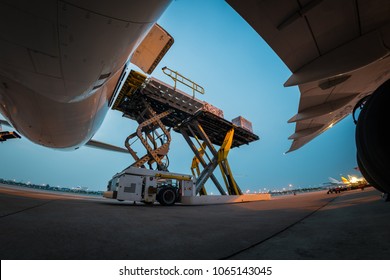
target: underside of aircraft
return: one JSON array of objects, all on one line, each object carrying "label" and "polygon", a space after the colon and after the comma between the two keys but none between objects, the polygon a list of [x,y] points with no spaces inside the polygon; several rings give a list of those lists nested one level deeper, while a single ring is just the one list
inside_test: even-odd
[{"label": "underside of aircraft", "polygon": [[[156,65],[155,61],[148,65],[155,49],[169,34],[165,33],[158,37],[150,35],[162,29],[155,23],[172,1],[168,0],[128,1],[124,0],[102,1],[79,0],[75,1],[0,1],[0,112],[7,120],[2,124],[12,126],[16,131],[34,143],[51,148],[73,150],[88,143],[95,147],[111,148],[108,145],[90,140],[100,127],[128,71],[128,65],[131,61],[149,74]],[[151,38],[157,38],[148,45],[142,44]],[[157,52],[157,58],[165,53]],[[13,136],[9,133],[1,139]]]},{"label": "underside of aircraft", "polygon": [[296,124],[295,133],[288,138],[293,141],[288,153],[298,149],[350,114],[360,109],[360,113],[356,123],[356,136],[357,162],[361,172],[368,182],[382,192],[390,193],[390,177],[387,172],[390,165],[390,147],[386,130],[390,116],[386,113],[390,98],[390,2],[386,0],[348,0],[344,1],[326,0],[278,0],[274,1],[258,0],[245,1],[227,0],[228,4],[240,14],[249,24],[269,45],[283,61],[292,73],[291,77],[285,82],[284,86],[298,86],[301,94],[298,113],[287,122]]}]

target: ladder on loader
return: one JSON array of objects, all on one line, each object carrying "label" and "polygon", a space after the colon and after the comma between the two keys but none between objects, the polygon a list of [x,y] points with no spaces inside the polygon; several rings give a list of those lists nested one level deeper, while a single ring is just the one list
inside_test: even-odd
[{"label": "ladder on loader", "polygon": [[[161,119],[173,112],[173,110],[169,110],[159,114],[155,113],[148,103],[145,103],[145,110],[138,120],[140,121],[139,125],[136,131],[128,136],[125,141],[125,145],[129,152],[131,154],[135,161],[131,166],[138,167],[144,167],[144,163],[148,163],[150,169],[152,169],[152,164],[157,163],[157,169],[159,170],[168,171],[168,163],[163,163],[163,159],[167,157],[171,140],[171,135],[167,128],[162,124]],[[143,157],[139,158],[136,153],[131,147],[130,140],[136,136],[141,141],[147,152]],[[157,128],[160,128],[163,134],[156,133]],[[160,145],[159,147],[158,140],[160,140]]]}]

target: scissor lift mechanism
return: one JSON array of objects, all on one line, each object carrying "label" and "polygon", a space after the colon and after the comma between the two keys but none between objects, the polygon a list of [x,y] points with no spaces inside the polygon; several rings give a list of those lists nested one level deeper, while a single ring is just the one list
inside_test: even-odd
[{"label": "scissor lift mechanism", "polygon": [[[135,161],[131,166],[142,167],[147,163],[150,169],[155,162],[158,170],[167,170],[167,165],[164,161],[167,157],[171,139],[170,132],[171,128],[182,135],[195,155],[191,167],[193,174],[196,179],[196,193],[203,195],[207,194],[204,186],[207,180],[211,179],[221,194],[238,195],[242,193],[233,176],[227,158],[230,149],[258,140],[260,138],[250,131],[235,125],[231,122],[207,110],[204,102],[154,78],[150,78],[132,69],[129,75],[113,105],[112,109],[121,111],[124,117],[137,121],[139,125],[136,131],[127,137],[125,145]],[[138,157],[136,153],[131,147],[130,140],[137,136],[141,141],[147,152],[144,156]],[[227,194],[213,173],[217,166],[219,166],[227,189]],[[206,148],[211,152],[211,156],[207,153]],[[214,147],[219,146],[219,151]],[[199,164],[203,167],[202,172]]]}]

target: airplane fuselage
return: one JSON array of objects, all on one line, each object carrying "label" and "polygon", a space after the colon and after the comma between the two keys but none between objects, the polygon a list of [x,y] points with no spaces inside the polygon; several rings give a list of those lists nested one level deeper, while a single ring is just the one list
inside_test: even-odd
[{"label": "airplane fuselage", "polygon": [[18,1],[16,5],[13,1],[1,1],[0,6],[0,112],[14,126],[16,130],[33,142],[48,147],[66,149],[74,149],[86,143],[95,133],[102,123],[109,109],[109,103],[124,67],[135,49],[169,4],[171,0],[129,1],[124,0],[102,1]]}]

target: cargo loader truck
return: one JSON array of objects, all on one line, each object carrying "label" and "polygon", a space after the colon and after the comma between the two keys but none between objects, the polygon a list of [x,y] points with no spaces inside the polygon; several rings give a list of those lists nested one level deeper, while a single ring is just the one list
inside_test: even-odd
[{"label": "cargo loader truck", "polygon": [[116,199],[120,201],[127,201],[142,202],[148,204],[152,204],[158,201],[161,205],[170,206],[181,201],[182,196],[195,196],[196,194],[194,180],[192,176],[188,175],[150,169],[134,167],[130,166],[121,172],[116,174],[108,183],[107,190],[103,195],[105,198]]}]

